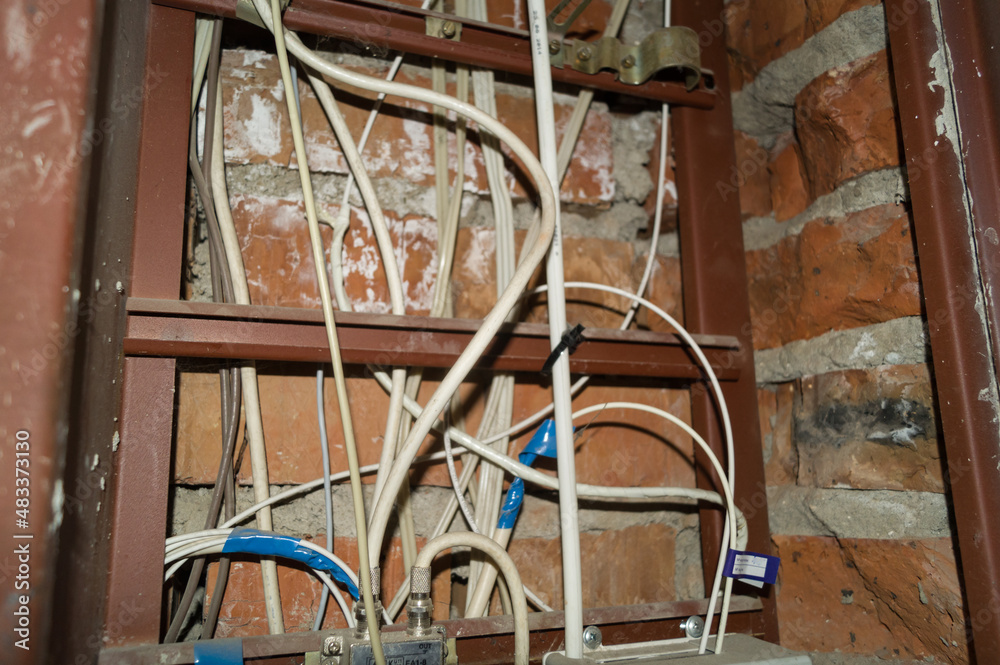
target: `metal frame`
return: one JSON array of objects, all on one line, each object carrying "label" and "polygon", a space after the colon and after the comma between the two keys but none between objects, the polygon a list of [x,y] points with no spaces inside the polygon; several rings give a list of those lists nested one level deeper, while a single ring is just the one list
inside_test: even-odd
[{"label": "metal frame", "polygon": [[[217,306],[179,302],[185,157],[183,143],[170,138],[187,133],[191,56],[186,46],[191,40],[194,13],[154,4],[150,10],[146,71],[165,72],[168,85],[146,77],[127,327],[123,342],[125,365],[121,446],[117,454],[105,629],[112,624],[114,609],[133,603],[138,592],[144,601],[136,616],[116,633],[101,654],[101,662],[128,662],[134,653],[176,653],[186,647],[152,646],[161,630],[162,542],[167,516],[166,486],[150,491],[149,478],[163,479],[169,471],[171,417],[174,359],[162,355],[184,354],[315,360],[325,356],[320,320],[315,313],[276,308]],[[737,486],[736,499],[740,505],[761,505],[755,481],[763,479],[752,350],[748,334],[749,315],[738,206],[714,204],[706,188],[734,165],[729,100],[703,89],[688,93],[670,83],[671,99],[689,107],[677,110],[678,183],[688,202],[680,210],[685,302],[690,323],[709,347],[709,357],[721,372],[734,424],[742,434],[737,456],[743,479]],[[367,333],[356,337],[351,357],[355,362],[445,364],[463,347],[473,323],[341,314],[342,323]],[[700,373],[671,334],[592,332],[573,358],[579,370],[692,378]],[[622,641],[679,637],[678,619],[705,609],[696,601],[613,608],[591,616],[590,621],[610,626]],[[487,360],[487,368],[536,369],[548,351],[544,327],[517,325]],[[484,664],[506,660],[511,637],[502,619],[448,623],[467,641],[466,662]],[[730,627],[778,640],[773,598],[741,601]],[[695,424],[717,450],[723,447],[708,396],[703,392],[693,398]],[[532,620],[550,626],[532,637],[534,649],[552,650],[562,646],[561,612]],[[722,13],[722,0],[715,0],[675,10],[675,23],[693,25]],[[750,515],[750,545],[759,552],[770,552],[765,508]],[[704,52],[703,61],[712,66],[725,86],[725,46],[719,39]],[[304,26],[306,11],[335,0],[303,0],[300,19],[289,9],[289,27],[316,30],[317,16]],[[705,543],[713,543],[722,531],[717,510],[707,508],[702,512]],[[440,348],[429,354],[426,346],[400,344],[417,330]],[[708,306],[718,292],[737,297],[735,305],[720,312]],[[289,636],[254,639],[253,643],[281,645],[314,638]],[[195,6],[227,13],[234,2],[206,0]],[[708,547],[705,568],[709,576],[715,563]],[[132,547],[139,541],[148,545],[143,555]],[[597,76],[587,82],[607,89]],[[378,3],[365,1],[366,12]],[[662,357],[650,361],[651,350]]]},{"label": "metal frame", "polygon": [[[926,308],[937,400],[948,468],[946,476],[953,501],[971,652],[977,663],[1000,663],[1000,470],[997,465],[1000,437],[997,425],[997,372],[1000,365],[1000,310],[995,299],[1000,282],[1000,255],[996,250],[996,224],[1000,211],[1000,131],[996,125],[1000,108],[1000,55],[993,49],[1000,40],[1000,7],[989,0],[958,0],[940,3],[941,25],[936,25],[929,3],[886,0],[890,47],[909,180],[922,286]],[[929,63],[945,47],[954,65],[943,74],[952,88],[954,108],[948,108],[941,82],[935,80]],[[948,132],[939,133],[934,120],[953,111],[962,142],[958,146]]]},{"label": "metal frame", "polygon": [[[283,19],[289,29],[341,39],[354,45],[354,52],[383,55],[391,50],[467,64],[525,76],[531,76],[531,47],[528,32],[378,0],[296,0],[285,13]],[[553,68],[553,80],[559,83],[592,88],[637,97],[688,105],[698,108],[712,108],[717,98],[715,91],[703,78],[693,91],[688,91],[683,83],[653,80],[638,86],[621,83],[612,72],[589,74],[566,68]],[[237,0],[153,0],[162,5],[231,18],[237,16]],[[428,18],[460,25],[461,40],[428,35],[426,26]]]}]

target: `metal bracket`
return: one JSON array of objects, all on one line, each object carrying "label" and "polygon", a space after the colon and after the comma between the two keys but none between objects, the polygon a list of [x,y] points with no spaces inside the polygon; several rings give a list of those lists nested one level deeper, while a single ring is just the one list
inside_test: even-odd
[{"label": "metal bracket", "polygon": [[687,27],[677,26],[657,29],[636,45],[626,45],[616,38],[606,37],[594,42],[575,40],[563,44],[563,60],[574,70],[589,74],[595,74],[603,70],[611,70],[617,72],[619,81],[631,85],[640,85],[659,71],[668,68],[677,68],[683,70],[686,88],[691,91],[697,86],[701,76],[700,49],[697,32]]},{"label": "metal bracket", "polygon": [[563,46],[563,41],[570,26],[589,4],[591,0],[581,0],[571,11],[564,21],[558,22],[556,17],[575,0],[561,0],[553,10],[547,15],[547,29],[549,41],[551,65],[557,67],[563,67],[565,58]]},{"label": "metal bracket", "polygon": [[435,16],[426,16],[425,22],[427,35],[455,41],[461,41],[461,37],[462,23]]},{"label": "metal bracket", "polygon": [[[237,18],[254,24],[262,28],[267,28],[256,9],[252,0],[237,0],[235,13]],[[281,8],[282,12],[288,7],[290,0],[281,0]]]}]

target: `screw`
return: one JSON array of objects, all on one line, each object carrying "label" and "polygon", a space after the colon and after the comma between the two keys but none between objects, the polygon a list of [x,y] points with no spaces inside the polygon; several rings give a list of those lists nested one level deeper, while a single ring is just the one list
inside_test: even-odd
[{"label": "screw", "polygon": [[583,632],[583,642],[586,647],[590,649],[595,649],[601,646],[602,640],[602,634],[600,630],[597,626],[587,626]]},{"label": "screw", "polygon": [[341,646],[340,641],[336,638],[331,636],[324,639],[323,650],[325,656],[334,656],[339,654],[341,650]]},{"label": "screw", "polygon": [[592,54],[590,48],[585,46],[580,49],[577,53],[577,59],[581,61],[588,61],[591,57]]},{"label": "screw", "polygon": [[446,21],[442,26],[442,33],[445,37],[450,38],[454,37],[457,31],[456,24],[450,21]]},{"label": "screw", "polygon": [[685,633],[688,638],[699,638],[702,636],[704,629],[704,620],[699,616],[692,616],[682,622],[680,628],[685,631]]},{"label": "screw", "polygon": [[561,49],[561,44],[559,40],[554,39],[549,42],[549,48],[550,54],[554,55],[558,54]]},{"label": "screw", "polygon": [[621,62],[622,68],[630,68],[634,66],[636,61],[635,56],[629,53]]}]

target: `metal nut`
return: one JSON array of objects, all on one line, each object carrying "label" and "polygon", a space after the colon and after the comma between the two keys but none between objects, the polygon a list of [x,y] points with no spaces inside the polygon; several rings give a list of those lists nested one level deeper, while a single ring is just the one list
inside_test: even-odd
[{"label": "metal nut", "polygon": [[600,630],[597,626],[587,626],[583,632],[583,645],[589,649],[595,649],[601,646],[602,640],[602,634]]},{"label": "metal nut", "polygon": [[704,631],[704,620],[699,616],[692,616],[682,622],[680,628],[685,631],[685,633],[688,638],[700,638]]},{"label": "metal nut", "polygon": [[323,643],[323,654],[326,656],[334,656],[340,654],[341,648],[340,640],[331,636],[326,638]]},{"label": "metal nut", "polygon": [[443,35],[448,38],[454,37],[457,31],[455,23],[450,21],[446,21],[442,26],[441,30]]}]

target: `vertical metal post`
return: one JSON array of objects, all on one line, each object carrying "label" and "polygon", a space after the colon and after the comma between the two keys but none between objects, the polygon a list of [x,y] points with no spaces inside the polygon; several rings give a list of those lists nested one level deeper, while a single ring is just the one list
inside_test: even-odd
[{"label": "vertical metal post", "polygon": [[[114,490],[104,643],[108,646],[158,642],[161,628],[163,549],[168,506],[176,360],[156,358],[126,358],[123,373],[120,446],[115,455]],[[150,9],[142,115],[132,259],[128,290],[129,296],[176,299],[180,296],[187,147],[193,55],[194,15],[189,12],[153,5]]]},{"label": "vertical metal post", "polygon": [[[693,27],[702,35],[702,66],[714,71],[716,87],[721,91],[712,111],[679,107],[672,111],[677,162],[678,213],[684,300],[686,322],[692,332],[731,335],[739,339],[741,347],[731,356],[732,366],[740,368],[740,379],[722,386],[735,430],[735,504],[746,514],[749,524],[748,550],[763,553],[771,553],[764,471],[758,416],[748,293],[740,209],[737,195],[723,196],[716,184],[728,181],[735,159],[724,32],[722,0],[692,0],[673,4],[673,24]],[[692,417],[694,425],[720,457],[724,459],[724,440],[714,401],[703,383],[692,388]],[[722,524],[721,513],[712,507],[701,510],[702,538],[706,588],[710,588],[720,545]],[[766,639],[777,642],[778,632],[773,591],[763,592],[763,618]],[[699,454],[698,482],[701,487],[717,489],[717,479]]]},{"label": "vertical metal post", "polygon": [[[964,0],[940,4],[940,14],[935,21],[938,3],[886,0],[890,47],[912,203],[913,219],[934,369],[933,373],[948,465],[947,476],[953,501],[968,618],[967,632],[976,663],[1000,663],[1000,485],[996,339],[998,322],[993,285],[1000,283],[1000,263],[997,259],[997,212],[1000,207],[996,178],[1000,148],[996,115],[1000,90],[1000,58],[986,34],[998,35],[996,4]],[[941,65],[954,57],[967,72]]]}]

